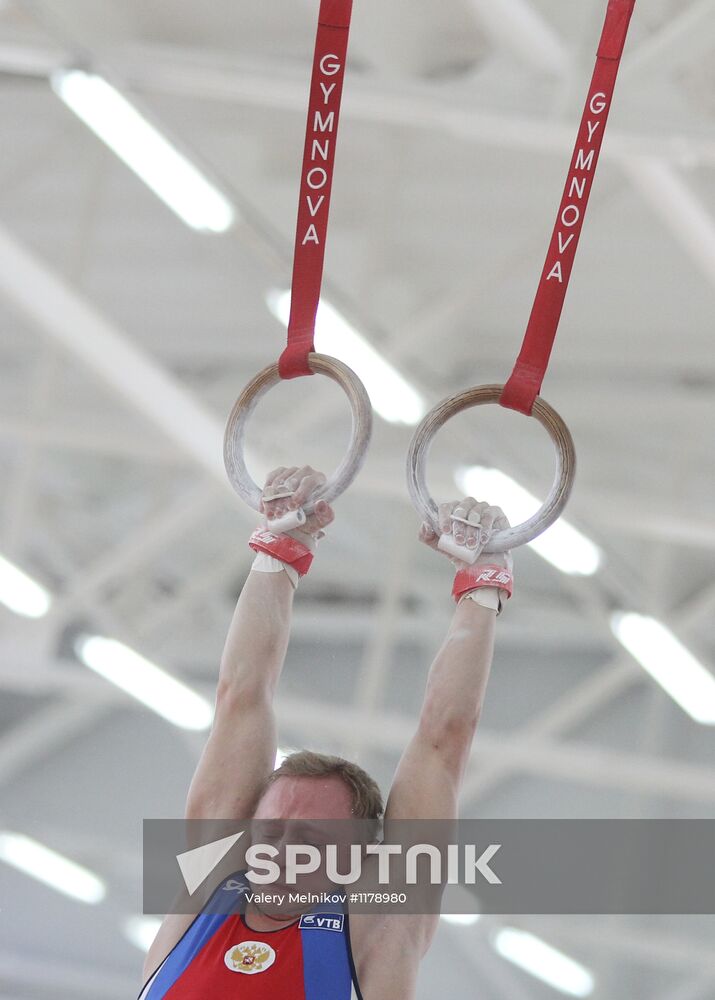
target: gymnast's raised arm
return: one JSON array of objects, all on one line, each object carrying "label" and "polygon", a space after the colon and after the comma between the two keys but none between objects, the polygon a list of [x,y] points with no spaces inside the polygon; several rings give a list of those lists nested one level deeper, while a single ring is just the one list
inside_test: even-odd
[{"label": "gymnast's raised arm", "polygon": [[[319,501],[301,529],[269,540],[271,520],[301,506],[325,481],[324,476],[307,466],[277,469],[268,477],[264,491],[263,507],[269,534],[254,533],[251,544],[258,552],[238,600],[221,659],[213,726],[189,789],[185,812],[188,819],[242,819],[252,816],[259,794],[274,766],[278,740],[272,701],[281,675],[289,637],[294,590],[299,576],[307,570],[316,538],[334,518],[329,504]],[[144,975],[147,980],[183,935],[194,918],[184,914],[168,914],[146,956]],[[274,545],[290,547],[283,562],[266,554]],[[269,499],[275,493],[283,494],[283,499]]]},{"label": "gymnast's raised arm", "polygon": [[[333,520],[333,512],[327,503],[319,501],[303,527],[291,533],[297,549],[305,548],[302,565],[299,551],[293,554],[298,559],[297,570],[260,551],[241,593],[226,641],[219,672],[214,724],[190,787],[186,808],[187,819],[244,818],[252,815],[260,791],[274,767],[277,739],[273,700],[282,670],[288,643],[294,591],[299,572],[306,569],[318,534]],[[301,506],[325,481],[325,477],[308,466],[276,469],[267,479],[263,505],[269,530],[272,519]],[[269,500],[273,492],[286,493],[291,491],[293,496]]]},{"label": "gymnast's raised arm", "polygon": [[[501,604],[511,593],[511,555],[480,555],[472,566],[451,556],[457,572],[452,593],[457,605],[445,639],[431,666],[417,728],[399,763],[387,803],[385,819],[387,829],[391,819],[451,819],[457,817],[459,793],[483,703],[492,661],[496,617]],[[500,509],[470,498],[440,506],[440,528],[443,535],[453,535],[454,542],[478,552],[493,532],[509,526]],[[429,915],[421,919],[411,918],[412,940],[420,958],[426,950],[436,929],[437,915]],[[420,540],[438,552],[439,538],[429,525],[422,525]]]},{"label": "gymnast's raised arm", "polygon": [[[492,660],[496,617],[501,603],[511,593],[511,559],[509,555],[480,555],[472,566],[454,556],[449,557],[457,571],[452,593],[457,605],[445,639],[430,668],[417,729],[399,764],[388,801],[385,818],[449,819],[457,816],[458,795],[484,699]],[[445,504],[440,507],[440,528],[443,535],[452,535],[457,544],[478,551],[494,531],[509,526],[501,510],[469,497],[457,503]],[[422,525],[420,540],[438,552],[439,538],[429,525]]]}]

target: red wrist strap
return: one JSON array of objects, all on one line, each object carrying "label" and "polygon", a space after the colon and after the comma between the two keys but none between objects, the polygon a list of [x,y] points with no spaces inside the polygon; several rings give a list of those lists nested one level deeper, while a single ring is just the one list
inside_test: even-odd
[{"label": "red wrist strap", "polygon": [[500,405],[530,414],[546,373],[573,265],[610,108],[621,57],[635,0],[609,0],[605,23],[598,50],[596,64],[555,226],[521,349],[515,366],[501,394]]},{"label": "red wrist strap", "polygon": [[313,374],[308,365],[308,356],[314,349],[314,330],[321,289],[334,160],[352,6],[352,0],[321,0],[312,75],[302,172],[293,269],[291,301],[287,345],[279,361],[279,373],[283,379]]},{"label": "red wrist strap", "polygon": [[460,570],[456,573],[452,590],[452,596],[457,604],[463,595],[471,591],[484,587],[492,587],[506,592],[508,597],[512,597],[513,587],[513,575],[505,567],[494,564],[483,564],[472,567],[467,567]]},{"label": "red wrist strap", "polygon": [[254,531],[249,540],[249,546],[253,551],[265,553],[293,567],[301,577],[306,575],[313,560],[313,553],[306,545],[286,534],[275,534],[267,528],[259,528]]}]

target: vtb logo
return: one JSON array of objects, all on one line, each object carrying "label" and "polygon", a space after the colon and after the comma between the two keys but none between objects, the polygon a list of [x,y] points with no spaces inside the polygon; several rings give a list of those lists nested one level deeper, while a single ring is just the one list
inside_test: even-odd
[{"label": "vtb logo", "polygon": [[304,929],[318,929],[340,932],[343,930],[344,914],[304,914],[300,919],[299,924],[299,928]]}]

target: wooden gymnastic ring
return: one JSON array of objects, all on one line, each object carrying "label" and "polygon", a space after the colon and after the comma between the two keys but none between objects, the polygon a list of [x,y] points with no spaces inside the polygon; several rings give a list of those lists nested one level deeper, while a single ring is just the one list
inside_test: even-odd
[{"label": "wooden gymnastic ring", "polygon": [[[330,503],[347,489],[359,471],[365,459],[372,431],[372,410],[369,398],[363,384],[350,368],[333,357],[312,352],[308,359],[310,368],[317,374],[325,375],[339,384],[348,398],[352,413],[351,439],[348,450],[341,463],[322,489],[318,490],[303,508],[309,514],[320,499]],[[224,462],[229,481],[240,497],[255,510],[259,511],[263,491],[253,480],[246,467],[244,455],[244,442],[247,423],[260,398],[282,380],[276,362],[261,371],[247,384],[236,401],[228,419],[224,437]]]},{"label": "wooden gymnastic ring", "polygon": [[[545,427],[556,448],[557,454],[557,467],[554,481],[547,499],[537,512],[523,523],[494,533],[483,550],[488,553],[503,552],[533,540],[558,518],[566,505],[575,478],[576,460],[572,437],[562,418],[545,400],[537,396],[531,415]],[[426,486],[426,463],[434,435],[453,415],[475,406],[498,403],[503,389],[503,385],[491,384],[474,387],[443,400],[428,413],[417,427],[410,445],[407,460],[407,485],[412,502],[419,515],[439,535],[438,509]],[[497,505],[500,498],[494,497],[489,500]]]}]

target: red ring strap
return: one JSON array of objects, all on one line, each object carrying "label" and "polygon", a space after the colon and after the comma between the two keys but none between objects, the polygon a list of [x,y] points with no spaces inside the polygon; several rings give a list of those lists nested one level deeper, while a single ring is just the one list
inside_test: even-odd
[{"label": "red ring strap", "polygon": [[514,368],[501,394],[500,405],[530,414],[547,369],[572,269],[607,121],[622,53],[635,0],[609,0],[604,27],[599,45],[595,67],[559,211],[521,349]]},{"label": "red ring strap", "polygon": [[283,379],[313,374],[308,365],[308,356],[314,349],[314,330],[321,289],[334,160],[352,6],[352,0],[321,0],[313,66],[303,161],[293,269],[291,305],[286,348],[279,359],[279,373]]}]

